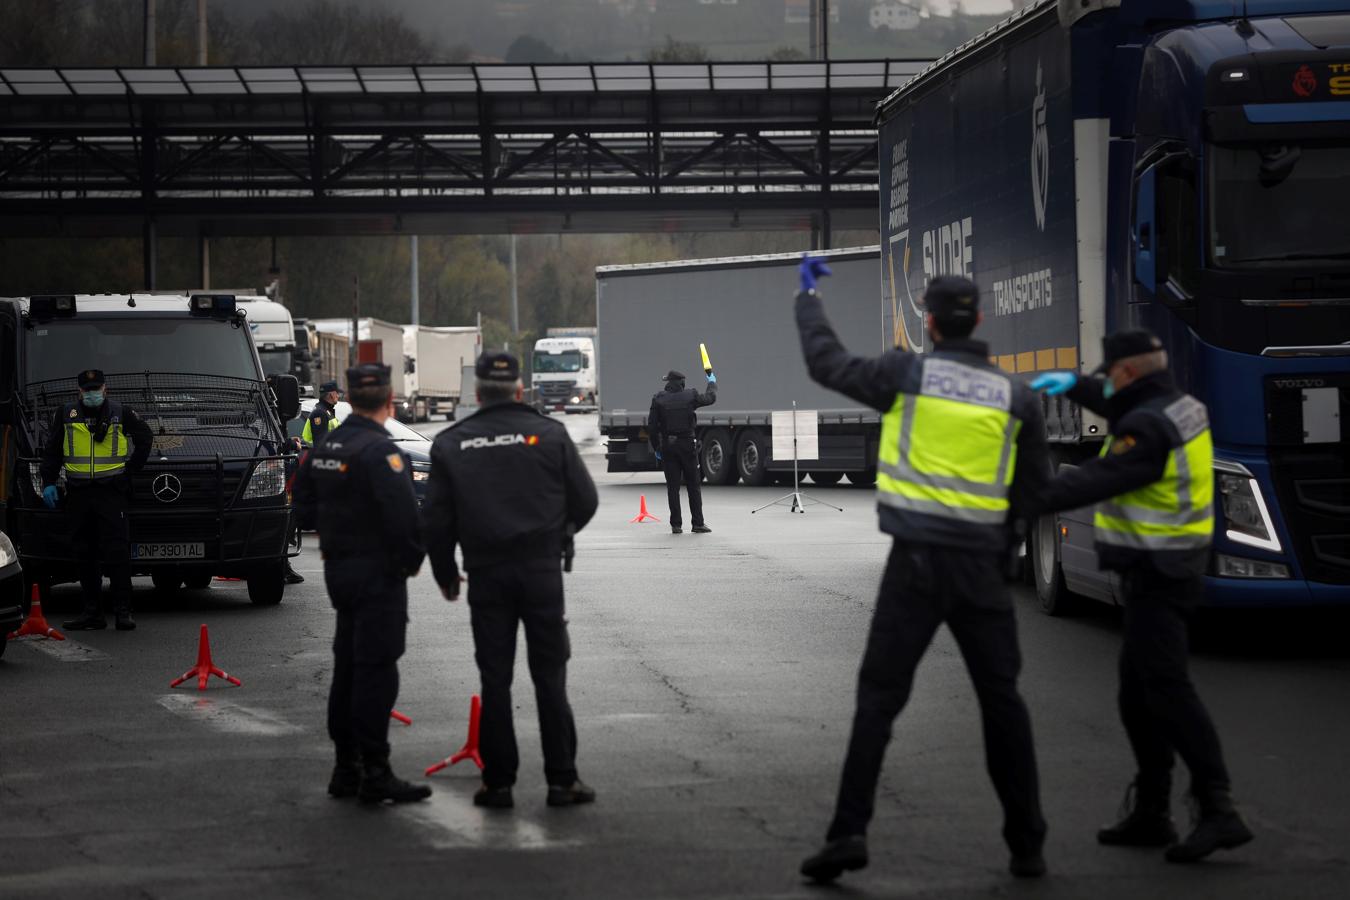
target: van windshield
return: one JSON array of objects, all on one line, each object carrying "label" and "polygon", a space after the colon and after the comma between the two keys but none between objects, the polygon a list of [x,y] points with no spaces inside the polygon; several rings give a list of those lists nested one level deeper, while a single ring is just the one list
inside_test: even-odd
[{"label": "van windshield", "polygon": [[26,369],[28,383],[67,379],[73,383],[76,373],[86,369],[100,369],[109,373],[153,372],[191,374],[261,380],[248,332],[223,321],[203,318],[165,318],[137,317],[113,319],[71,319],[35,323],[27,338]]}]

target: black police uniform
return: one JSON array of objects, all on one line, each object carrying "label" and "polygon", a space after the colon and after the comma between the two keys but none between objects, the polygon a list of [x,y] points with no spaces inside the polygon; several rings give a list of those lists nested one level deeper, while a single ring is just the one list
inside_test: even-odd
[{"label": "black police uniform", "polygon": [[[803,863],[802,872],[818,880],[831,880],[844,869],[860,868],[868,861],[862,838],[873,815],[875,790],[894,721],[908,701],[917,665],[939,627],[945,622],[956,639],[974,685],[981,712],[988,770],[1005,812],[1003,835],[1012,853],[1014,874],[1039,875],[1045,868],[1039,857],[1046,830],[1039,799],[1038,775],[1029,714],[1016,686],[1021,664],[1012,597],[1004,579],[1012,527],[1029,507],[1029,499],[1048,478],[1049,466],[1040,400],[1027,387],[1013,383],[1010,412],[1022,423],[1016,438],[1016,459],[1006,522],[996,525],[976,525],[879,504],[881,528],[894,537],[883,576],[857,685],[856,710],[834,816],[828,830],[826,850]],[[797,294],[796,317],[808,370],[815,381],[884,413],[893,409],[898,394],[918,394],[925,359],[948,360],[972,369],[991,370],[987,345],[971,339],[947,339],[922,356],[897,350],[873,359],[852,356],[845,350],[828,321],[815,290]],[[978,298],[974,284],[959,278],[961,296]],[[931,284],[926,296],[931,312],[937,307],[938,290]]]},{"label": "black police uniform", "polygon": [[[125,465],[125,474],[85,481],[67,478],[63,507],[71,530],[72,547],[80,557],[78,568],[83,594],[83,612],[79,618],[62,623],[70,630],[106,628],[100,601],[103,574],[109,577],[118,629],[127,631],[136,627],[131,615],[131,577],[129,513],[131,501],[131,475],[143,469],[155,439],[151,430],[134,410],[108,398],[100,407],[91,408],[78,401],[66,405],[55,414],[42,453],[40,473],[44,487],[55,484],[64,465],[65,425],[76,420],[83,422],[99,441],[114,423],[120,424],[123,433],[131,440],[133,450]],[[76,380],[82,389],[104,384],[103,372],[89,369]]]},{"label": "black police uniform", "polygon": [[[575,726],[566,691],[566,664],[570,657],[561,568],[563,554],[571,535],[589,523],[599,503],[595,486],[564,426],[518,402],[488,405],[436,436],[431,452],[431,472],[423,508],[423,525],[436,582],[451,596],[460,592],[455,547],[462,547],[477,662],[482,683],[481,744],[485,805],[509,805],[509,788],[515,782],[519,761],[512,718],[511,691],[518,627],[524,623],[530,673],[535,689],[550,802],[568,800],[567,789],[577,783]],[[519,374],[518,362],[508,354],[485,354],[475,367],[479,380],[514,384]]]},{"label": "black police uniform", "polygon": [[685,387],[685,375],[673,370],[665,378],[665,390],[654,395],[648,418],[649,441],[654,451],[660,454],[667,487],[670,512],[670,525],[674,531],[682,526],[680,495],[681,481],[687,487],[692,525],[697,530],[705,527],[701,496],[701,475],[695,437],[696,409],[716,403],[717,383],[710,382],[704,395]]},{"label": "black police uniform", "polygon": [[[1121,573],[1124,593],[1124,639],[1119,664],[1119,712],[1138,765],[1135,807],[1123,822],[1098,834],[1103,843],[1165,844],[1176,838],[1168,813],[1174,752],[1180,754],[1192,776],[1191,792],[1204,813],[1227,821],[1236,834],[1246,833],[1245,825],[1235,828],[1229,776],[1217,731],[1188,674],[1188,622],[1201,601],[1210,548],[1159,551],[1130,548],[1098,542],[1096,547],[1101,568]],[[1165,409],[1185,397],[1164,371],[1142,377],[1107,398],[1102,380],[1082,378],[1066,393],[1069,398],[1108,420],[1112,451],[1059,474],[1037,498],[1042,510],[1057,511],[1087,506],[1158,482],[1173,446]],[[1107,363],[1162,347],[1148,332],[1131,331],[1109,336],[1103,342]]]},{"label": "black police uniform", "polygon": [[[337,614],[334,648],[335,666],[328,710],[328,731],[336,747],[338,762],[330,792],[342,797],[356,793],[358,753],[360,762],[360,791],[362,800],[417,800],[431,793],[424,787],[415,788],[393,778],[389,765],[388,723],[398,691],[397,661],[404,652],[407,615],[406,579],[417,572],[424,558],[410,463],[380,423],[358,413],[348,418],[308,455],[297,475],[294,494],[301,526],[319,531],[326,587]],[[347,371],[351,389],[389,385],[389,368],[371,363]]]}]

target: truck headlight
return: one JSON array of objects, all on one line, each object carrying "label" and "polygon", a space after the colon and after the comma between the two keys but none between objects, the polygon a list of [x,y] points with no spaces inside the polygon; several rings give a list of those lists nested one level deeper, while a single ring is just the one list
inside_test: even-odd
[{"label": "truck headlight", "polygon": [[265,460],[256,464],[249,478],[248,484],[242,498],[247,500],[273,497],[282,493],[285,487],[285,464],[283,460]]},{"label": "truck headlight", "polygon": [[0,568],[6,567],[16,562],[18,558],[17,554],[13,545],[9,538],[2,532],[0,532]]},{"label": "truck headlight", "polygon": [[424,482],[428,480],[430,476],[430,468],[421,468],[414,466],[412,475],[414,482]]},{"label": "truck headlight", "polygon": [[1226,534],[1229,539],[1238,543],[1282,553],[1282,546],[1276,534],[1259,484],[1246,468],[1237,464],[1216,462],[1218,486],[1222,500],[1222,509],[1227,528]]},{"label": "truck headlight", "polygon": [[1286,579],[1290,577],[1288,567],[1283,564],[1222,554],[1215,554],[1215,570],[1217,575],[1223,577],[1263,579]]}]

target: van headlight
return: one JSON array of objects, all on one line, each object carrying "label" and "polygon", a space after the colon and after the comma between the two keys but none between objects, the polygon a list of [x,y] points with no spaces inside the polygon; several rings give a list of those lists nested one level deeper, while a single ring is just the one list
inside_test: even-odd
[{"label": "van headlight", "polygon": [[285,464],[283,460],[265,460],[256,464],[250,475],[247,487],[242,497],[246,500],[273,497],[282,493],[285,487]]},{"label": "van headlight", "polygon": [[1227,537],[1235,542],[1276,552],[1282,552],[1282,545],[1275,533],[1273,524],[1259,484],[1249,471],[1241,464],[1215,460],[1218,487],[1222,500],[1222,510],[1225,520]]},{"label": "van headlight", "polygon": [[414,465],[412,475],[414,482],[424,482],[428,480],[430,476],[430,467],[421,467]]},{"label": "van headlight", "polygon": [[18,556],[12,543],[8,537],[2,532],[0,532],[0,568],[6,567],[18,561]]}]

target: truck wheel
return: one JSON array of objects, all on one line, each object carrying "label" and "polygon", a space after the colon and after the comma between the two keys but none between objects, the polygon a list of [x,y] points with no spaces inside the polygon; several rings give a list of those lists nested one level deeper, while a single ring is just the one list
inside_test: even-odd
[{"label": "truck wheel", "polygon": [[151,580],[156,590],[164,594],[172,594],[180,588],[183,582],[183,578],[179,572],[170,570],[152,573]]},{"label": "truck wheel", "polygon": [[738,477],[731,435],[727,428],[711,428],[702,436],[701,460],[702,468],[706,481],[711,485],[726,485],[735,483]]},{"label": "truck wheel", "polygon": [[281,602],[285,587],[284,574],[284,566],[277,564],[269,564],[253,570],[246,581],[250,601],[256,606],[272,606]]},{"label": "truck wheel", "polygon": [[810,473],[812,481],[816,484],[822,486],[830,486],[837,485],[841,480],[843,473],[839,472],[817,472],[814,471]]},{"label": "truck wheel", "polygon": [[762,486],[768,483],[770,474],[767,468],[770,454],[770,445],[764,436],[757,429],[746,429],[741,433],[737,446],[736,457],[737,469],[741,479],[747,486]]},{"label": "truck wheel", "polygon": [[208,573],[204,574],[195,574],[189,575],[184,578],[184,585],[187,589],[194,590],[200,590],[209,588],[212,582],[212,576]]},{"label": "truck wheel", "polygon": [[1028,537],[1029,543],[1028,553],[1031,558],[1035,587],[1042,611],[1051,616],[1058,617],[1071,615],[1080,609],[1082,598],[1070,591],[1065,583],[1061,562],[1060,537],[1057,517],[1052,513],[1038,518]]},{"label": "truck wheel", "polygon": [[859,487],[872,487],[876,481],[876,471],[874,468],[861,472],[849,472],[845,474],[851,485]]}]

